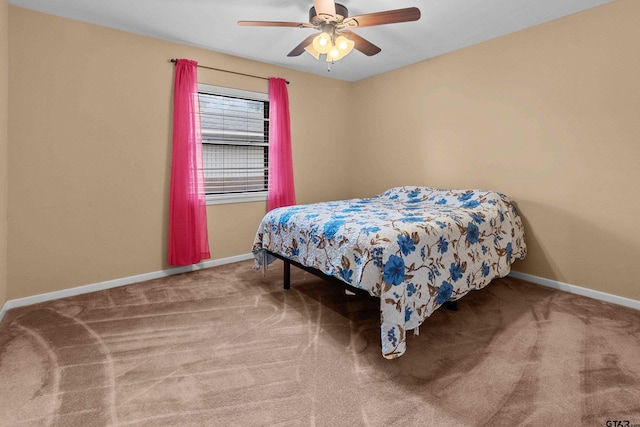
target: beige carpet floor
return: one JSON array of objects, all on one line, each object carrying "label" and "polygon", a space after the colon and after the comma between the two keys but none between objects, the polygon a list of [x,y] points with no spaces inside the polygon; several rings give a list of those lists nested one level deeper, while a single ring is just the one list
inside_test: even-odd
[{"label": "beige carpet floor", "polygon": [[271,266],[264,278],[249,261],[10,310],[0,326],[0,426],[54,425],[59,426],[243,426],[264,425],[293,426],[607,426],[607,420],[629,420],[629,425],[640,424],[640,312],[508,278],[497,280],[481,291],[474,291],[459,301],[459,311],[439,310],[420,327],[420,336],[409,335],[406,355],[387,361],[380,354],[378,302],[373,298],[346,295],[340,287],[292,267],[292,290],[282,290],[281,263]]}]

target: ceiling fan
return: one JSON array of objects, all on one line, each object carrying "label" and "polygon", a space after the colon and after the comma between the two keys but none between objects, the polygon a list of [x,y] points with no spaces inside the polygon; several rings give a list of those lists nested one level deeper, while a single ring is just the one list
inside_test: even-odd
[{"label": "ceiling fan", "polygon": [[351,31],[351,29],[396,23],[415,21],[419,19],[421,15],[419,8],[412,7],[365,14],[349,17],[347,7],[330,0],[313,0],[313,7],[309,10],[309,23],[272,21],[238,21],[238,25],[245,26],[261,26],[311,28],[319,31],[307,37],[292,50],[287,56],[292,57],[301,55],[305,50],[318,60],[321,54],[326,54],[326,62],[334,62],[344,57],[354,48],[368,56],[373,56],[380,52],[381,48]]}]

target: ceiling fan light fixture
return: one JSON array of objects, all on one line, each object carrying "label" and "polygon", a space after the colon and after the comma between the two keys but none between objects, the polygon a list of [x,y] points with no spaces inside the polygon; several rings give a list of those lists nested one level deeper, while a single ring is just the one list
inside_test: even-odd
[{"label": "ceiling fan light fixture", "polygon": [[313,44],[310,44],[303,49],[317,60],[319,59],[320,53],[314,49]]},{"label": "ceiling fan light fixture", "polygon": [[332,47],[332,42],[331,37],[328,33],[324,32],[316,36],[313,40],[312,45],[315,50],[316,51],[321,54],[328,54]]},{"label": "ceiling fan light fixture", "polygon": [[381,48],[350,30],[359,27],[369,27],[397,23],[417,21],[421,16],[420,10],[416,7],[409,7],[364,14],[349,17],[348,10],[344,5],[334,2],[337,0],[313,0],[313,5],[309,11],[309,23],[273,21],[238,21],[239,25],[248,26],[285,27],[311,28],[320,32],[308,36],[288,53],[287,57],[297,57],[306,51],[318,61],[321,55],[326,55],[326,60],[330,63],[341,59],[355,49],[368,56],[372,56],[381,52]]},{"label": "ceiling fan light fixture", "polygon": [[329,62],[334,62],[340,60],[344,55],[337,46],[334,45],[327,54],[326,57],[326,61]]},{"label": "ceiling fan light fixture", "polygon": [[336,45],[342,56],[343,57],[350,53],[353,49],[355,45],[355,42],[349,39],[342,35],[341,35],[336,38]]}]

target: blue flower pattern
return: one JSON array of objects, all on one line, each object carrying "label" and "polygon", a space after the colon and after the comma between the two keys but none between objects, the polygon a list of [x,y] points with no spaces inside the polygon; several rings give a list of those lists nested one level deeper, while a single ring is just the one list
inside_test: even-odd
[{"label": "blue flower pattern", "polygon": [[325,224],[324,227],[324,234],[328,239],[332,239],[338,232],[340,229],[345,223],[346,222],[342,219],[333,219]]},{"label": "blue flower pattern", "polygon": [[511,263],[526,256],[526,245],[522,221],[513,203],[502,193],[479,190],[441,190],[424,187],[396,187],[372,198],[303,205],[272,210],[264,218],[257,231],[253,251],[256,256],[256,267],[273,261],[272,257],[264,257],[263,249],[286,256],[294,255],[297,262],[311,266],[380,298],[382,354],[387,358],[394,358],[403,354],[406,348],[406,332],[417,327],[443,303],[451,299],[458,299],[473,289],[481,289],[493,279],[509,273]]},{"label": "blue flower pattern", "polygon": [[399,285],[404,282],[405,272],[405,265],[404,260],[400,257],[395,255],[391,255],[385,266],[383,270],[383,280],[387,283],[395,286]]},{"label": "blue flower pattern", "polygon": [[404,234],[399,234],[397,237],[397,242],[403,255],[406,256],[408,255],[416,249],[413,239],[409,236]]},{"label": "blue flower pattern", "polygon": [[438,242],[438,252],[442,254],[444,254],[448,252],[448,242],[445,237],[440,236]]},{"label": "blue flower pattern", "polygon": [[436,300],[436,304],[440,305],[447,301],[451,298],[453,292],[453,288],[452,284],[446,281],[445,280],[439,288],[438,288]]},{"label": "blue flower pattern", "polygon": [[479,229],[477,225],[473,223],[468,223],[467,230],[467,239],[468,243],[473,245],[477,243],[480,237],[480,233]]},{"label": "blue flower pattern", "polygon": [[462,266],[459,264],[454,262],[450,264],[449,271],[451,279],[455,282],[462,278],[463,276]]},{"label": "blue flower pattern", "polygon": [[342,270],[340,270],[340,276],[345,282],[350,284],[352,280],[353,272],[353,270],[345,269],[347,268],[342,268]]}]

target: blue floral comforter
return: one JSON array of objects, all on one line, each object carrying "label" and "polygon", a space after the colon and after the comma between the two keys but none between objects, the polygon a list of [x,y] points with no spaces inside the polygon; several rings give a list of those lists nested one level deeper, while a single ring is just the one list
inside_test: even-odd
[{"label": "blue floral comforter", "polygon": [[399,357],[406,351],[406,332],[415,329],[446,301],[459,299],[470,291],[483,288],[494,278],[507,275],[513,262],[526,256],[526,246],[522,221],[515,207],[508,197],[497,192],[477,190],[445,190],[422,187],[397,187],[375,197],[295,206],[275,209],[266,214],[258,229],[253,247],[257,268],[273,261],[264,250],[278,254],[337,278],[380,298],[382,355],[389,359]]}]

